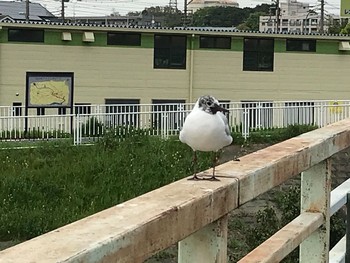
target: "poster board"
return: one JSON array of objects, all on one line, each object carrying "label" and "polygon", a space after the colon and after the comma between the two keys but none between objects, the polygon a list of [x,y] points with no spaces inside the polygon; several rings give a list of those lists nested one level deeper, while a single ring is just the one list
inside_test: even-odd
[{"label": "poster board", "polygon": [[26,77],[26,108],[36,108],[41,107],[48,108],[73,107],[74,74],[71,72],[27,72]]}]

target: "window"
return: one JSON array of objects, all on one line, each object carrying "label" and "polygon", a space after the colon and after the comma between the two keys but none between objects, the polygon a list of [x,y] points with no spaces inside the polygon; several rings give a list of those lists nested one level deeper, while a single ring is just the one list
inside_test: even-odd
[{"label": "window", "polygon": [[173,69],[186,69],[186,36],[161,35],[154,35],[154,68]]},{"label": "window", "polygon": [[107,115],[106,120],[107,125],[111,127],[124,126],[132,126],[139,127],[139,118],[140,106],[139,108],[140,100],[138,99],[105,99],[106,107],[106,111]]},{"label": "window", "polygon": [[141,34],[135,33],[108,33],[107,36],[107,45],[116,45],[135,46],[140,46],[141,44]]},{"label": "window", "polygon": [[243,132],[248,134],[250,130],[253,129],[265,128],[269,128],[273,127],[273,110],[272,106],[273,106],[272,102],[247,101],[243,101],[242,104],[243,112],[242,110],[243,116],[242,114]]},{"label": "window", "polygon": [[45,115],[45,108],[41,107],[37,108],[37,114],[38,116],[43,115]]},{"label": "window", "polygon": [[13,102],[13,115],[16,116],[22,116],[22,103],[20,102]]},{"label": "window", "polygon": [[76,103],[74,107],[75,114],[91,114],[91,104],[89,103]]},{"label": "window", "polygon": [[151,101],[153,105],[152,108],[152,113],[153,111],[152,118],[153,128],[168,130],[178,130],[182,127],[185,116],[184,106],[185,100],[159,100],[155,99]]},{"label": "window", "polygon": [[66,112],[67,108],[63,107],[59,107],[58,110],[58,114],[61,115],[66,115]]},{"label": "window", "polygon": [[8,41],[21,42],[44,42],[44,30],[36,29],[10,29],[12,28],[8,29]]},{"label": "window", "polygon": [[295,124],[314,124],[314,102],[287,102],[286,104],[285,102],[284,117],[284,124],[285,126]]},{"label": "window", "polygon": [[249,38],[245,38],[244,41],[243,69],[245,71],[273,71],[274,49],[274,39],[263,39]]},{"label": "window", "polygon": [[289,51],[301,51],[312,52],[316,52],[316,40],[309,40],[291,39],[287,39],[286,44],[286,50]]},{"label": "window", "polygon": [[201,36],[200,39],[200,48],[209,48],[226,49],[230,49],[231,47],[231,38],[229,37],[213,37]]}]

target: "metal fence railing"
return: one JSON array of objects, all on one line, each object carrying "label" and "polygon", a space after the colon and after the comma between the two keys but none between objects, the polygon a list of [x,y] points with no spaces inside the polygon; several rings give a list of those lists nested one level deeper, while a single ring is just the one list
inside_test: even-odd
[{"label": "metal fence railing", "polygon": [[[106,130],[124,127],[124,131],[132,129],[141,129],[148,134],[166,137],[178,134],[188,113],[192,110],[193,104],[178,103],[170,104],[143,104],[75,105],[72,113],[69,109],[63,114],[56,109],[46,109],[45,115],[36,115],[36,109],[28,109],[28,116],[24,116],[25,109],[21,106],[0,106],[0,140],[40,139],[73,137],[76,144],[88,141],[93,141],[105,134]],[[321,127],[350,117],[350,101],[245,101],[241,102],[223,102],[222,105],[230,111],[227,115],[229,123],[233,132],[242,133],[243,137],[247,138],[252,130],[262,129],[281,128],[294,124],[315,125]]]}]

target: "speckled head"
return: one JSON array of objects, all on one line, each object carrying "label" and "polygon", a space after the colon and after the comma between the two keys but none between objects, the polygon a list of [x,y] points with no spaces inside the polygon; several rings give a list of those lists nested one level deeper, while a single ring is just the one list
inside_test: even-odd
[{"label": "speckled head", "polygon": [[219,111],[223,112],[227,112],[229,111],[225,109],[220,106],[218,100],[212,96],[208,95],[203,95],[205,96],[201,96],[198,100],[198,107],[204,111],[211,114],[215,114]]}]

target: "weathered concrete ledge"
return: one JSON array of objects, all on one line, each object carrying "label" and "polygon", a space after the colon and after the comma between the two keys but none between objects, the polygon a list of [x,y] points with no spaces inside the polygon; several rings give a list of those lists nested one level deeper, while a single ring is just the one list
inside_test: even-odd
[{"label": "weathered concrete ledge", "polygon": [[0,263],[53,262],[116,262],[121,263],[142,262],[157,251],[166,248],[223,216],[238,206],[237,198],[238,188],[237,179],[227,178],[217,182],[205,181],[197,182],[184,179],[155,190],[146,194],[61,228],[0,252]]},{"label": "weathered concrete ledge", "polygon": [[259,195],[295,176],[340,151],[350,146],[350,119],[346,119],[341,121],[313,131],[301,135],[258,151],[240,158],[239,162],[230,161],[222,165],[217,168],[218,175],[237,178],[240,184],[239,205],[246,203]]},{"label": "weathered concrete ledge", "polygon": [[312,233],[321,226],[324,220],[322,213],[303,213],[276,233],[262,244],[256,248],[237,263],[272,263],[279,262],[291,252],[303,241]]},{"label": "weathered concrete ledge", "polygon": [[222,217],[239,205],[248,201],[328,158],[334,154],[350,146],[350,119],[339,122],[242,157],[239,161],[230,161],[216,168],[221,182],[181,180],[66,226],[16,246],[0,252],[0,263],[26,262],[141,262],[156,252],[176,243],[212,222]]}]

